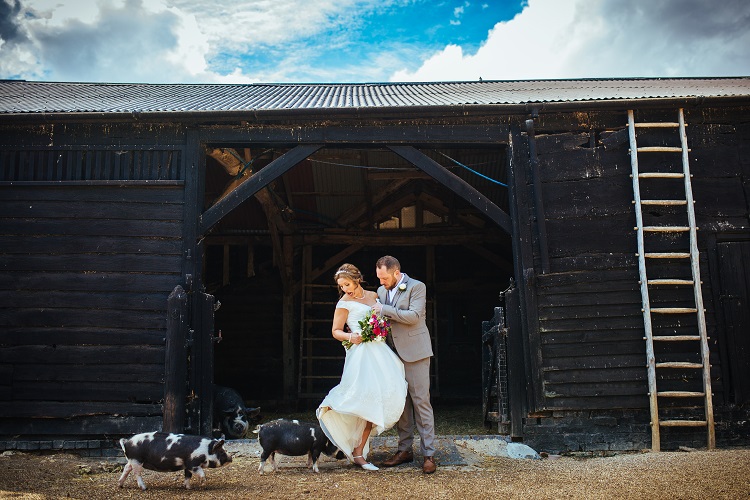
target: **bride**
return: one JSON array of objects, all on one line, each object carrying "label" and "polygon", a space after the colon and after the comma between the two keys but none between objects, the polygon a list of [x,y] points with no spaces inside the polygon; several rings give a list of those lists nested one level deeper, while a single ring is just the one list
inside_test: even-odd
[{"label": "bride", "polygon": [[[341,382],[329,392],[318,408],[316,413],[325,434],[352,462],[366,470],[379,470],[365,459],[369,450],[369,439],[372,431],[377,435],[393,426],[402,414],[405,404],[407,387],[403,363],[384,341],[361,342],[359,321],[366,317],[377,300],[376,292],[363,290],[362,275],[358,268],[351,264],[342,264],[333,277],[343,293],[334,312],[332,334],[335,339],[353,344],[347,350]],[[351,333],[343,331],[345,324],[349,327]]]}]

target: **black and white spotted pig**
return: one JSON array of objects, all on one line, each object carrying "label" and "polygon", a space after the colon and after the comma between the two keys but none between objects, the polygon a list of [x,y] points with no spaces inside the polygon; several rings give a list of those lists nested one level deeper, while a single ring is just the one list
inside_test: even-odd
[{"label": "black and white spotted pig", "polygon": [[223,447],[224,441],[220,440],[204,438],[200,436],[157,432],[136,434],[129,439],[121,438],[120,444],[128,461],[118,482],[120,488],[132,470],[141,489],[146,491],[146,486],[141,474],[144,468],[161,472],[169,472],[184,470],[186,488],[190,490],[190,478],[196,473],[199,477],[202,484],[205,480],[204,467],[214,468],[222,466],[232,460]]},{"label": "black and white spotted pig", "polygon": [[308,467],[312,466],[314,472],[319,473],[317,462],[321,453],[340,459],[346,457],[326,436],[318,424],[294,420],[278,419],[258,426],[254,432],[258,433],[258,441],[263,450],[259,467],[259,473],[263,474],[266,460],[270,457],[274,472],[278,467],[274,455],[278,453],[289,456],[299,456],[308,455]]},{"label": "black and white spotted pig", "polygon": [[260,412],[260,408],[247,408],[240,394],[234,389],[217,385],[214,385],[214,396],[213,400],[214,414],[214,427],[218,429],[216,436],[223,434],[226,439],[241,439],[245,437],[249,429],[249,423],[257,418]]}]

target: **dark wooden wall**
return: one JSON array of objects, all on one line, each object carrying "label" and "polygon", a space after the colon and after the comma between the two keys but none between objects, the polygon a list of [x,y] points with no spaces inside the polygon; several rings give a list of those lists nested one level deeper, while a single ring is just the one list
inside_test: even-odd
[{"label": "dark wooden wall", "polygon": [[[533,224],[535,269],[533,291],[538,313],[538,330],[532,329],[530,339],[532,370],[536,375],[536,410],[567,409],[648,408],[644,333],[638,277],[637,252],[626,111],[542,116],[535,123],[538,170],[542,190],[550,272],[543,272],[538,227]],[[718,235],[748,236],[748,201],[750,170],[750,110],[743,108],[685,110],[699,238],[700,264],[711,354],[714,401],[726,403],[725,376],[721,353],[723,334],[715,289],[718,276],[712,274],[710,264],[716,253],[711,243]],[[636,110],[636,121],[677,121],[677,109]],[[659,188],[659,198],[685,199],[681,182]],[[527,200],[532,198],[532,172],[529,166]],[[665,212],[657,215],[668,221],[676,214]],[[528,220],[534,222],[533,208],[527,206]],[[663,296],[652,300],[670,300],[668,289]],[[654,146],[666,139],[653,137]]]},{"label": "dark wooden wall", "polygon": [[17,132],[27,144],[3,145],[0,151],[0,435],[67,435],[124,434],[161,428],[164,373],[167,296],[181,280],[184,184],[181,149],[145,147],[133,133],[129,145],[110,146],[116,140],[104,130],[88,129],[69,134],[68,140],[105,143],[99,146],[60,143],[60,136],[48,137],[48,148],[27,142],[38,134]]}]

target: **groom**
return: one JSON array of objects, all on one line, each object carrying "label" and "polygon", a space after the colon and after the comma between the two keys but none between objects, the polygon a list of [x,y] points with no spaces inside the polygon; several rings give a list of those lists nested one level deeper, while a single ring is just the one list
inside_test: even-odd
[{"label": "groom", "polygon": [[430,401],[430,358],[433,354],[429,332],[425,323],[426,307],[426,288],[425,284],[400,272],[400,262],[392,256],[383,256],[376,262],[376,273],[381,285],[377,291],[379,302],[372,307],[376,314],[385,316],[390,319],[392,331],[388,341],[403,361],[408,388],[405,407],[397,425],[399,438],[398,451],[394,456],[382,463],[387,467],[414,461],[412,446],[413,440],[413,430],[415,422],[421,438],[421,450],[424,457],[423,473],[430,474],[436,471],[434,442],[435,438],[433,410]]}]

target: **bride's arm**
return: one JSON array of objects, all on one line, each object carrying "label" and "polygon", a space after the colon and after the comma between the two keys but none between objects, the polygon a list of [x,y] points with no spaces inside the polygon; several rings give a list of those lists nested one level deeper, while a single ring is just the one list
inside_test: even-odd
[{"label": "bride's arm", "polygon": [[348,310],[343,308],[336,308],[335,310],[332,328],[332,336],[337,340],[342,341],[347,340],[357,344],[360,339],[358,334],[353,334],[350,338],[350,333],[344,332],[344,328],[348,315]]}]

